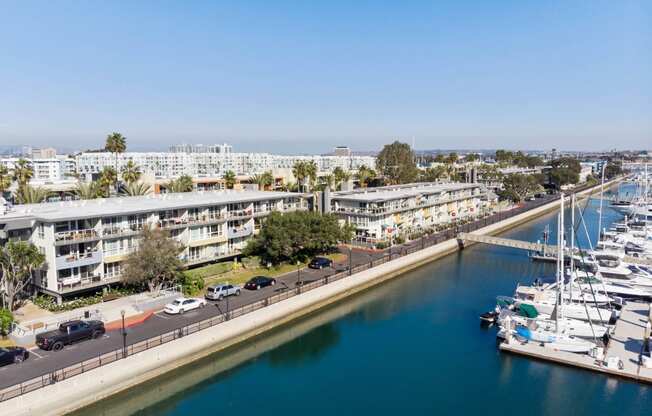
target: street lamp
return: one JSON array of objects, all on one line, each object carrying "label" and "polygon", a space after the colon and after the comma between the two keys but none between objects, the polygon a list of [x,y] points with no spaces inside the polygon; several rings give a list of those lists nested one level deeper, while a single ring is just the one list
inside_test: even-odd
[{"label": "street lamp", "polygon": [[300,293],[301,286],[300,273],[300,263],[297,259],[296,266],[297,264],[297,283],[296,285],[297,289],[297,293]]},{"label": "street lamp", "polygon": [[352,253],[353,239],[351,239],[349,247],[349,254],[348,258],[349,262],[349,268],[348,266],[349,272],[349,277],[352,273]]},{"label": "street lamp", "polygon": [[123,353],[122,351],[123,358],[125,358],[127,354],[127,350],[126,339],[127,335],[125,325],[125,310],[121,310],[122,324],[123,347]]}]

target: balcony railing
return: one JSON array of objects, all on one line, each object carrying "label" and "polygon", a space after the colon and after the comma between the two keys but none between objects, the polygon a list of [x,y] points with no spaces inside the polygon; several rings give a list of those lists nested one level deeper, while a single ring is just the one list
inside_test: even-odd
[{"label": "balcony railing", "polygon": [[160,219],[157,223],[159,227],[167,229],[181,227],[185,226],[189,224],[189,219],[185,217],[176,217],[174,218],[170,218]]},{"label": "balcony railing", "polygon": [[97,264],[102,262],[102,252],[98,250],[93,250],[80,253],[69,253],[71,254],[57,256],[55,262],[57,270],[69,268],[74,267],[80,267],[89,265],[93,264]]},{"label": "balcony railing", "polygon": [[228,218],[240,218],[249,217],[253,215],[253,210],[251,209],[247,209],[245,210],[236,210],[228,211]]},{"label": "balcony railing", "polygon": [[227,231],[227,234],[228,238],[237,238],[247,236],[252,234],[252,227],[248,226],[244,227],[229,227]]},{"label": "balcony railing", "polygon": [[93,240],[99,239],[99,233],[94,229],[86,229],[82,230],[78,230],[59,232],[55,233],[55,242],[60,243],[69,243],[77,242]]},{"label": "balcony railing", "polygon": [[63,293],[101,286],[108,284],[117,282],[121,280],[120,275],[112,276],[102,276],[98,274],[81,274],[83,275],[72,276],[58,280],[57,287],[59,293]]},{"label": "balcony railing", "polygon": [[144,224],[131,224],[133,225],[125,226],[105,227],[102,231],[102,237],[115,237],[127,235],[132,235],[140,233],[144,229]]},{"label": "balcony railing", "polygon": [[219,214],[210,214],[206,215],[201,215],[194,217],[188,217],[188,224],[193,225],[205,224],[209,224],[219,222],[226,220],[226,216]]}]

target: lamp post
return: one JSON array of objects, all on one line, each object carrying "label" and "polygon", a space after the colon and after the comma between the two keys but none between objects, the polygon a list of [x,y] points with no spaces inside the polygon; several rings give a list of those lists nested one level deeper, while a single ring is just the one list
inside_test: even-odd
[{"label": "lamp post", "polygon": [[297,293],[299,293],[301,292],[301,288],[300,271],[300,263],[297,259],[296,266],[297,264],[297,285],[296,283],[297,289]]},{"label": "lamp post", "polygon": [[121,310],[122,324],[123,347],[123,358],[125,358],[127,354],[127,350],[126,339],[127,335],[125,325],[125,310]]},{"label": "lamp post", "polygon": [[225,320],[229,320],[229,298],[228,293],[227,291],[227,296],[225,297],[226,303],[226,313]]},{"label": "lamp post", "polygon": [[349,269],[349,276],[352,275],[352,251],[353,239],[351,239],[349,247],[349,254],[348,258],[349,264],[348,271]]}]

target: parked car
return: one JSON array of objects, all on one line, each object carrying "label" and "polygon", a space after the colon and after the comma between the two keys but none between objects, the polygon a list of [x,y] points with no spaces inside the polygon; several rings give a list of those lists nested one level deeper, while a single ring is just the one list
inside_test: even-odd
[{"label": "parked car", "polygon": [[200,308],[206,307],[206,300],[198,298],[185,298],[181,297],[176,299],[172,302],[166,305],[165,304],[164,312],[168,314],[182,314],[188,311]]},{"label": "parked car", "polygon": [[100,337],[106,332],[103,321],[91,320],[87,321],[77,320],[61,323],[58,329],[42,333],[36,335],[36,345],[43,350],[49,350],[58,351],[64,348],[64,346],[77,342],[89,339],[95,339]]},{"label": "parked car", "polygon": [[251,290],[258,290],[261,288],[268,286],[272,286],[276,284],[276,279],[264,276],[257,276],[252,278],[245,284],[244,288]]},{"label": "parked car", "polygon": [[313,260],[309,263],[308,267],[314,269],[320,269],[332,267],[332,263],[333,263],[331,259],[324,257],[316,257],[312,259]]},{"label": "parked car", "polygon": [[29,354],[25,348],[21,347],[6,347],[4,348],[0,347],[0,366],[8,365],[9,364],[20,363],[27,359]]},{"label": "parked car", "polygon": [[241,292],[241,288],[237,286],[230,284],[216,284],[208,287],[205,295],[206,299],[213,300],[220,300],[228,296],[234,295],[239,296]]},{"label": "parked car", "polygon": [[526,199],[526,201],[534,201],[536,199],[535,196],[528,196]]}]

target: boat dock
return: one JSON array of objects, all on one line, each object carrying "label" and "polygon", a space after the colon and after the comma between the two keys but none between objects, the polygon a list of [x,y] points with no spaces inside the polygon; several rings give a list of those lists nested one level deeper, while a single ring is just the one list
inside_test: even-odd
[{"label": "boat dock", "polygon": [[590,356],[555,350],[535,342],[521,342],[513,337],[510,343],[504,342],[499,345],[501,351],[527,356],[564,365],[576,367],[620,377],[643,383],[652,384],[652,364],[648,369],[639,362],[643,348],[644,328],[649,319],[650,303],[628,302],[622,309],[620,317],[617,321],[611,338],[602,359],[594,358]]}]

